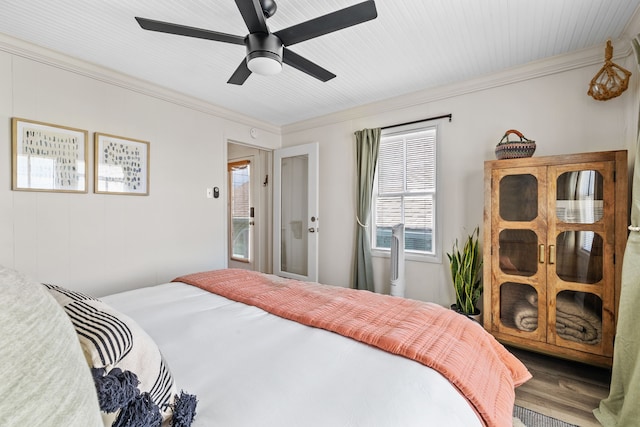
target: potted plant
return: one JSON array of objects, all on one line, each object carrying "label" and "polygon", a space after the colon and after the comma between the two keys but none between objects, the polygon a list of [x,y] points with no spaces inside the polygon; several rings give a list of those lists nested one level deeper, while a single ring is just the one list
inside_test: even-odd
[{"label": "potted plant", "polygon": [[456,296],[456,302],[452,308],[468,316],[476,316],[480,314],[477,304],[482,291],[481,277],[482,271],[482,264],[481,255],[479,247],[479,227],[476,227],[472,234],[468,236],[466,241],[462,250],[460,250],[457,238],[452,249],[452,253],[447,253],[450,262],[450,266],[454,289]]}]

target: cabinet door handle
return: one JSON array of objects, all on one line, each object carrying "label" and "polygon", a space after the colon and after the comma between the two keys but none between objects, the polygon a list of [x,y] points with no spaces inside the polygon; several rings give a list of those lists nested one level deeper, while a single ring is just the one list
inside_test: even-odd
[{"label": "cabinet door handle", "polygon": [[539,246],[539,263],[543,264],[545,261],[545,245],[541,244]]},{"label": "cabinet door handle", "polygon": [[549,248],[549,264],[555,264],[556,260],[556,250],[555,245],[550,245]]}]

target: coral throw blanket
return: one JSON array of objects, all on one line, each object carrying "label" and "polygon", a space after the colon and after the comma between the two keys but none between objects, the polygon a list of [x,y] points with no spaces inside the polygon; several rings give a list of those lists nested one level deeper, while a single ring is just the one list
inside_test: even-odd
[{"label": "coral throw blanket", "polygon": [[388,352],[412,359],[438,371],[457,387],[473,406],[486,426],[511,427],[516,387],[532,377],[524,365],[500,344],[477,323],[459,314],[435,304],[340,287],[297,281],[245,270],[227,269],[186,275],[173,280],[196,286],[235,301],[258,307],[272,314],[310,326],[328,330],[379,348]]}]

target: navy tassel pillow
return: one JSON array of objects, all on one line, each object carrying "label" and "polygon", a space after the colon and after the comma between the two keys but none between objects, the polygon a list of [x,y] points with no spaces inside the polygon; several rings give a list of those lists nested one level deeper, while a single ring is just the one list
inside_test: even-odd
[{"label": "navy tassel pillow", "polygon": [[[101,409],[106,414],[118,414],[112,427],[156,427],[168,420],[175,427],[189,427],[195,415],[196,398],[183,392],[178,396],[172,375],[167,364],[154,341],[134,320],[122,314],[98,299],[54,285],[43,284],[64,309],[74,326],[86,358],[91,367]],[[174,419],[175,412],[179,415]]]}]

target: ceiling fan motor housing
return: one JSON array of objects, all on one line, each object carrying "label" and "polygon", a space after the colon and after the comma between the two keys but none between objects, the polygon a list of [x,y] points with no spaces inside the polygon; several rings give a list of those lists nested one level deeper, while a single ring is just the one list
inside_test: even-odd
[{"label": "ceiling fan motor housing", "polygon": [[259,33],[252,33],[246,37],[245,41],[247,52],[247,62],[256,57],[266,57],[275,60],[280,63],[282,63],[283,45],[280,39],[275,34]]}]

